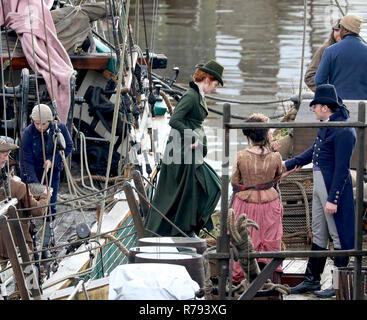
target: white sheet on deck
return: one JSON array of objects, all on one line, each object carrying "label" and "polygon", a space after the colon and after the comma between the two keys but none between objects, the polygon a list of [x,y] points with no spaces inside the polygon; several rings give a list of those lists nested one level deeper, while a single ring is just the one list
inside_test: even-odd
[{"label": "white sheet on deck", "polygon": [[184,266],[171,264],[159,263],[134,263],[132,264],[120,265],[111,272],[109,278],[109,300],[187,300],[195,298],[195,292],[199,290],[199,285],[192,279]]}]

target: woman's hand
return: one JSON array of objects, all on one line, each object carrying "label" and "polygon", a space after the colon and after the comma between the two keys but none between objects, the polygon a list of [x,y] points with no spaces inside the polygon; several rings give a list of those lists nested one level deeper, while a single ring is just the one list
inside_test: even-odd
[{"label": "woman's hand", "polygon": [[278,142],[280,141],[275,141],[271,143],[270,147],[271,151],[275,152],[279,150],[281,146],[282,145]]},{"label": "woman's hand", "polygon": [[290,170],[287,170],[285,165],[284,162],[282,166],[283,168],[283,172],[281,176],[281,179],[283,179],[294,173],[298,171],[303,167],[301,166],[294,166],[296,167]]}]

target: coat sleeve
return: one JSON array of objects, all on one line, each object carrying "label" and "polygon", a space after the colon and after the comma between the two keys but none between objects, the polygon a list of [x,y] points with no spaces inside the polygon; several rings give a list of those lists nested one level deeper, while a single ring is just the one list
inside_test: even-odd
[{"label": "coat sleeve", "polygon": [[318,68],[315,77],[315,82],[316,86],[320,85],[321,84],[327,84],[329,80],[329,77],[331,65],[331,61],[330,50],[327,50],[331,47],[327,48],[326,48],[322,56],[319,67]]},{"label": "coat sleeve", "polygon": [[305,74],[304,80],[307,86],[314,92],[316,91],[315,76],[317,71],[323,54],[325,49],[328,46],[325,44],[319,48],[318,49],[315,53],[310,62]]},{"label": "coat sleeve", "polygon": [[[59,129],[64,138],[65,142],[65,148],[64,152],[65,158],[70,154],[73,148],[73,142],[71,137],[67,128],[64,123],[59,123],[58,126]],[[58,151],[56,149],[55,160],[55,167],[56,167],[61,171],[63,168],[63,164],[62,159]],[[53,148],[55,147],[52,147],[52,151],[50,148],[48,155],[47,153],[46,158],[51,161],[52,161],[53,155]],[[54,139],[53,135],[49,138]],[[52,146],[54,146],[54,143],[52,143]]]},{"label": "coat sleeve", "polygon": [[[11,179],[11,184],[12,196],[18,199],[22,208],[29,208],[42,206],[47,204],[47,200],[46,196],[41,195],[40,200],[37,201],[32,194],[29,194],[29,196],[27,200],[26,191],[26,186],[23,182],[14,180],[15,179]],[[45,206],[44,208],[40,208],[34,209],[29,211],[32,217],[33,216],[39,216],[43,215],[47,208]],[[28,199],[29,201],[29,206],[28,203]]]},{"label": "coat sleeve", "polygon": [[66,157],[72,152],[73,146],[73,142],[70,134],[65,124],[61,123],[60,124],[60,129],[64,137],[66,143],[66,147],[64,151],[65,157]]},{"label": "coat sleeve", "polygon": [[356,141],[355,129],[350,129],[345,128],[341,129],[336,129],[335,131],[336,133],[334,141],[335,163],[335,167],[331,185],[328,195],[328,201],[332,203],[337,204],[349,176],[350,172],[350,162]]},{"label": "coat sleeve", "polygon": [[[33,158],[33,141],[32,134],[29,126],[24,131],[22,135],[22,144],[20,152],[21,154],[23,151],[24,158],[24,162],[23,164],[22,154],[20,157],[20,166],[22,167],[23,175],[24,175],[26,169],[27,177],[27,179],[29,183],[40,183],[40,182],[37,177]],[[24,167],[25,164],[25,169]]]},{"label": "coat sleeve", "polygon": [[311,147],[301,154],[289,160],[285,161],[285,165],[288,171],[296,167],[297,166],[303,166],[308,164],[311,163],[313,154],[313,144],[312,147]]}]

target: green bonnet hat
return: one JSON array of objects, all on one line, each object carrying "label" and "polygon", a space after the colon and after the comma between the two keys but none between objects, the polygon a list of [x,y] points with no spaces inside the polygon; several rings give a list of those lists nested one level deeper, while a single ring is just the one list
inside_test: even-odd
[{"label": "green bonnet hat", "polygon": [[197,68],[211,75],[212,76],[223,86],[222,74],[224,69],[222,65],[217,62],[213,60],[211,60],[205,64],[199,64],[195,66]]}]

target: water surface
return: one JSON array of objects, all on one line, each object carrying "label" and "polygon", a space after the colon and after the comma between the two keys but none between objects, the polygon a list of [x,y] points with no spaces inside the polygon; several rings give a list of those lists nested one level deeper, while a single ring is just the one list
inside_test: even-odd
[{"label": "water surface", "polygon": [[[160,75],[169,78],[173,75],[172,67],[180,67],[178,82],[184,85],[188,83],[197,63],[203,63],[213,58],[224,65],[224,87],[218,89],[217,94],[222,98],[250,101],[272,101],[290,97],[299,93],[301,73],[303,40],[305,41],[303,75],[312,55],[317,49],[330,35],[332,23],[342,16],[334,0],[307,1],[306,28],[305,40],[303,34],[304,12],[304,1],[300,0],[167,0],[154,1],[144,1],[147,30],[151,30],[153,21],[155,33],[147,32],[149,46],[154,52],[166,54],[169,66],[164,70],[153,70]],[[210,158],[220,161],[222,145],[221,136],[222,118],[212,112],[204,122],[210,139]],[[269,116],[279,113],[283,108],[279,104],[245,105],[231,103],[233,113],[244,116],[254,112],[261,112]],[[346,13],[356,13],[364,19],[361,35],[367,39],[367,9],[366,2],[362,0],[349,1],[339,0],[342,10]],[[240,132],[231,136],[231,154],[235,153],[239,143],[246,144]],[[139,43],[144,51],[146,46],[142,24],[140,24]],[[214,109],[221,111],[223,103],[208,101]],[[308,90],[302,80],[302,91]],[[156,18],[152,16],[153,11],[157,13]],[[159,4],[154,11],[153,4]],[[135,4],[131,4],[134,12]]]}]

